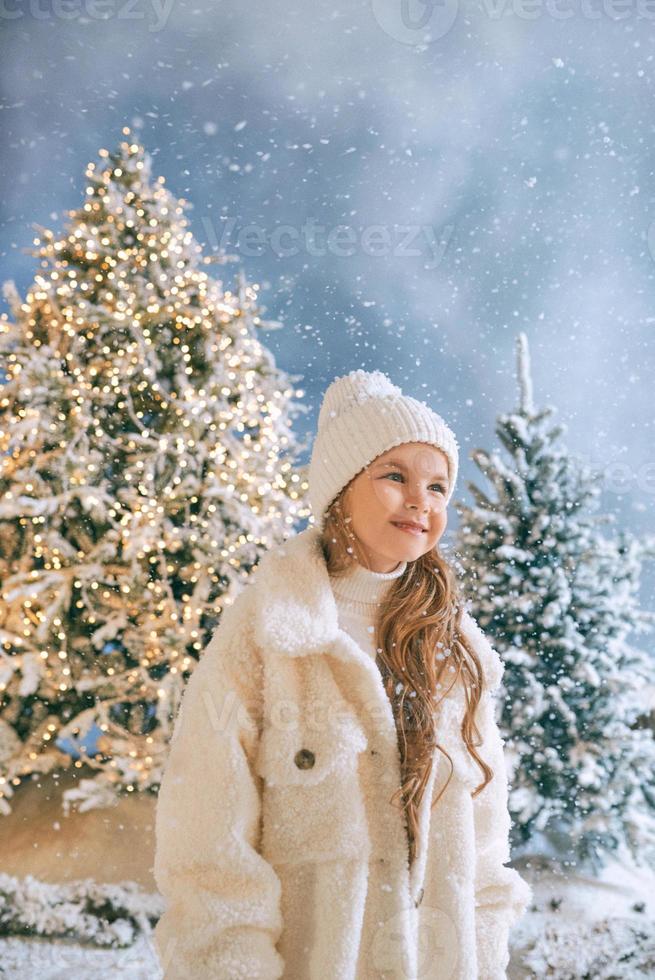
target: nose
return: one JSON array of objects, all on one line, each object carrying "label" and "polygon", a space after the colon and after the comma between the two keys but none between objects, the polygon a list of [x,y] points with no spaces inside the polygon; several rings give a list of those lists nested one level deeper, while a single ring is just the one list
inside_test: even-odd
[{"label": "nose", "polygon": [[416,509],[425,512],[429,511],[429,497],[426,490],[419,487],[413,490],[408,487],[405,500],[405,506],[409,509]]}]

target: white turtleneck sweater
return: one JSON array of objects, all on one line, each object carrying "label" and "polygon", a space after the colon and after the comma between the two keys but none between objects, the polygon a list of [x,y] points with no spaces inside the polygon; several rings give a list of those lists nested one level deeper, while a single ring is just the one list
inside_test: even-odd
[{"label": "white turtleneck sweater", "polygon": [[379,606],[394,580],[405,572],[407,563],[403,561],[389,573],[373,572],[356,562],[342,576],[330,576],[330,581],[337,606],[339,626],[346,631],[359,646],[375,660],[377,654],[374,642],[375,621],[379,610]]}]

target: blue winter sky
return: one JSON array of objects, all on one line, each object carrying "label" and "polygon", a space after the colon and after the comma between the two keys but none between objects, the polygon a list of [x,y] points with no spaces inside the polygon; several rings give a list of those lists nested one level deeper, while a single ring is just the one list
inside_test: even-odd
[{"label": "blue winter sky", "polygon": [[[485,0],[474,6],[447,0],[427,6],[418,0],[249,4],[169,0],[4,0],[0,11],[2,279],[13,279],[23,294],[37,265],[28,252],[36,223],[59,230],[66,210],[80,205],[86,167],[101,147],[114,148],[126,124],[151,155],[171,192],[190,200],[192,229],[209,253],[223,243],[260,287],[267,318],[282,320],[285,328],[263,335],[281,367],[301,379],[312,412],[298,420],[299,435],[314,428],[321,396],[330,379],[357,367],[382,369],[409,393],[430,402],[453,425],[463,451],[459,496],[478,472],[467,456],[472,447],[494,445],[494,416],[516,405],[514,337],[524,329],[530,340],[536,403],[556,405],[571,448],[605,472],[604,505],[635,531],[652,529],[655,476],[653,377],[655,373],[655,216],[653,91],[655,4],[652,0]],[[260,248],[245,235],[254,225]],[[221,268],[229,279],[237,264]]]}]

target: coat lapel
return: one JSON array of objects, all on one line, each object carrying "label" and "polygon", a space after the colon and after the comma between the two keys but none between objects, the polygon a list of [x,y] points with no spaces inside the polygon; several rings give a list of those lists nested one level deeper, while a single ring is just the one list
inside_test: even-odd
[{"label": "coat lapel", "polygon": [[320,541],[320,533],[315,526],[310,526],[290,539],[281,546],[266,553],[255,570],[261,596],[255,616],[255,641],[260,647],[277,656],[298,657],[320,654],[329,654],[361,670],[366,676],[363,682],[369,699],[373,697],[385,730],[383,734],[386,739],[395,743],[397,738],[392,708],[384,687],[378,666],[370,657],[339,624],[338,611]]},{"label": "coat lapel", "polygon": [[253,572],[253,579],[258,582],[262,592],[255,628],[255,640],[262,647],[282,656],[303,656],[318,653],[337,638],[339,632],[338,613],[320,543],[320,533],[314,526],[310,526],[263,556]]},{"label": "coat lapel", "polygon": [[266,553],[255,570],[260,596],[255,615],[255,641],[260,648],[275,656],[294,658],[322,654],[338,658],[353,668],[352,685],[360,690],[363,702],[375,709],[382,736],[388,744],[397,748],[397,736],[392,707],[384,687],[378,666],[372,659],[339,624],[337,608],[320,542],[320,532],[311,525],[276,549]]},{"label": "coat lapel", "polygon": [[[283,656],[304,656],[325,652],[328,646],[331,652],[344,659],[370,663],[370,659],[339,626],[337,609],[317,528],[312,525],[264,555],[252,573],[252,578],[260,583],[262,597],[258,605],[255,627],[255,639],[260,646]],[[504,668],[499,656],[468,611],[464,608],[461,623],[462,631],[482,661],[487,687],[494,689],[500,683]]]}]

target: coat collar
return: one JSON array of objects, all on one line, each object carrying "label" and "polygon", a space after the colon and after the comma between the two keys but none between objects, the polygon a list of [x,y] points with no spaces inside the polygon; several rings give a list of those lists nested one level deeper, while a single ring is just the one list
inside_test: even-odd
[{"label": "coat collar", "polygon": [[[319,529],[313,524],[263,555],[252,574],[259,592],[255,621],[255,641],[259,647],[281,655],[293,657],[325,652],[329,646],[335,654],[368,661],[369,657],[363,654],[359,657],[359,648],[339,626],[338,611],[321,545]],[[474,648],[482,664],[487,687],[492,689],[498,686],[504,672],[504,666],[498,654],[468,611],[464,608],[460,626],[467,640]]]},{"label": "coat collar", "polygon": [[316,526],[311,525],[264,555],[255,570],[254,575],[260,594],[255,625],[255,639],[258,645],[282,655],[297,656],[317,653],[336,640],[339,635],[338,612],[320,542],[320,532]]}]

